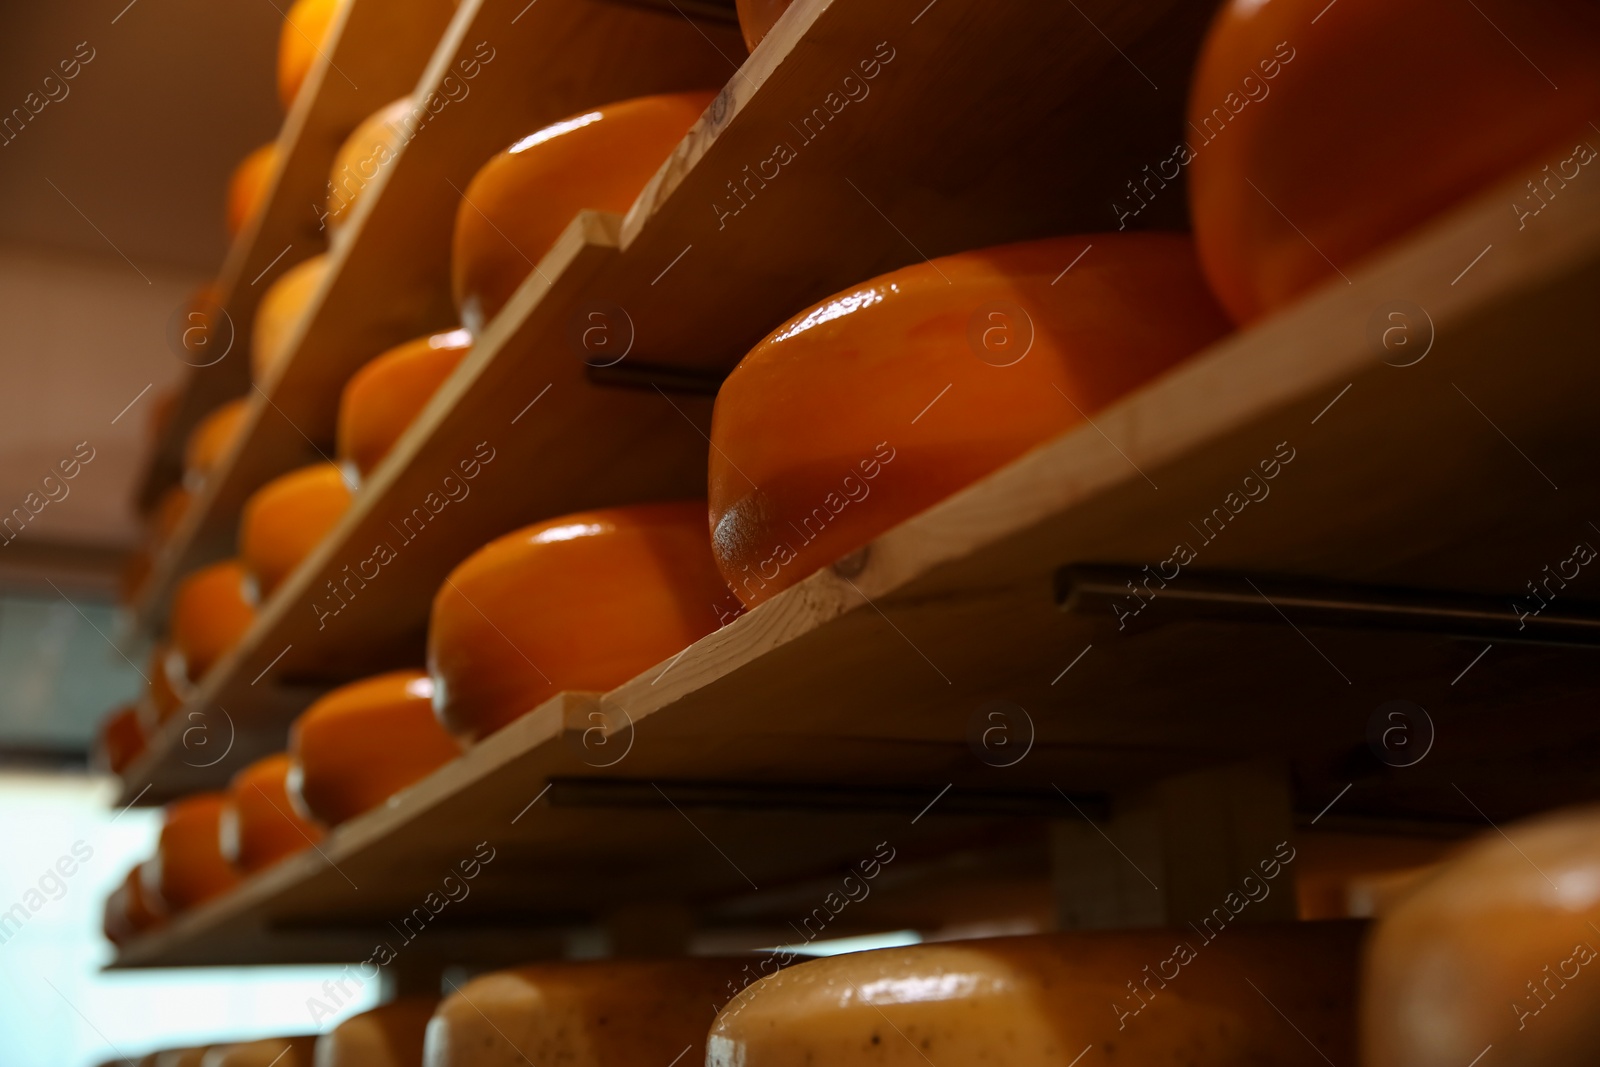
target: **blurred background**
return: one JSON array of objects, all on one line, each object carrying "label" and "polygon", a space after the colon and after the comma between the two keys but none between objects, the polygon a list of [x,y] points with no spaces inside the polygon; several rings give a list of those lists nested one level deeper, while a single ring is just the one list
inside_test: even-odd
[{"label": "blurred background", "polygon": [[[159,809],[112,810],[113,786],[89,771],[87,754],[95,722],[113,705],[137,696],[148,650],[137,646],[114,604],[118,574],[140,531],[132,496],[150,444],[148,430],[155,399],[178,383],[184,367],[167,348],[167,324],[183,300],[215,270],[226,249],[222,207],[228,173],[245,152],[273,136],[282,118],[272,89],[281,12],[271,0],[93,0],[85,3],[6,5],[0,15],[0,121],[0,208],[0,519],[26,508],[0,535],[0,985],[0,1023],[6,1067],[56,1067],[140,1054],[158,1040],[311,1029],[304,1002],[326,975],[314,968],[101,973],[112,952],[99,933],[101,901],[129,865],[152,851]],[[42,878],[79,843],[93,854],[69,879]],[[35,890],[47,900],[25,923],[4,922],[5,911]],[[70,481],[41,485],[61,461],[92,456]],[[80,72],[45,98],[44,78],[75,58]]]}]

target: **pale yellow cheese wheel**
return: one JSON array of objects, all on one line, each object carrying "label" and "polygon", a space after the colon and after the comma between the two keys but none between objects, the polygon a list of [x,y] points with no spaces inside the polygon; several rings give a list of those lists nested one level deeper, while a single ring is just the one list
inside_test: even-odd
[{"label": "pale yellow cheese wheel", "polygon": [[707,1067],[980,1067],[1245,1067],[1325,1067],[1327,1059],[1343,1067],[1354,1064],[1356,976],[1361,923],[1329,922],[1226,928],[1209,941],[1191,929],[1056,934],[937,944],[835,956],[794,966],[753,984],[720,1013],[708,1037]]},{"label": "pale yellow cheese wheel", "polygon": [[203,1057],[208,1047],[204,1046],[162,1050],[154,1053],[153,1067],[202,1067]]},{"label": "pale yellow cheese wheel", "polygon": [[412,996],[401,998],[348,1019],[317,1040],[314,1067],[416,1067],[422,1060],[425,1029],[439,1003],[438,997]]},{"label": "pale yellow cheese wheel", "polygon": [[704,1041],[718,1005],[726,1002],[748,960],[687,959],[683,960],[544,964],[491,973],[468,982],[443,1001],[426,1031],[424,1067],[602,1067],[697,1067],[705,1061]]},{"label": "pale yellow cheese wheel", "polygon": [[1365,967],[1362,996],[1362,1045],[1365,1067],[1465,1067],[1482,1055],[1480,1067],[1562,1067],[1600,1063],[1600,806],[1552,814],[1485,833],[1405,897],[1375,928]]},{"label": "pale yellow cheese wheel", "polygon": [[316,1036],[301,1036],[264,1039],[228,1045],[215,1046],[207,1050],[201,1060],[201,1067],[312,1067]]}]

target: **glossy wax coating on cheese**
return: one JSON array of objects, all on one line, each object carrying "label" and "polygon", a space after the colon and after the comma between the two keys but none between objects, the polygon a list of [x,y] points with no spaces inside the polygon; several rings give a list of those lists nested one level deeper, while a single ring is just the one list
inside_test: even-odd
[{"label": "glossy wax coating on cheese", "polygon": [[797,965],[751,986],[719,1015],[708,1040],[707,1067],[847,1067],[870,1064],[879,1067],[973,1067],[980,1064],[1010,1067],[1234,1067],[1245,1064],[1302,1067],[1353,1063],[1355,979],[1360,923],[1323,923],[1227,929],[1210,940],[1190,930],[1054,934],[847,954]]},{"label": "glossy wax coating on cheese", "polygon": [[660,1067],[698,1065],[705,1061],[704,1044],[715,1006],[726,1001],[749,961],[738,959],[684,959],[678,960],[545,964],[491,973],[469,982],[443,1002],[427,1030],[423,1067],[526,1067],[528,1063],[566,1067]]}]

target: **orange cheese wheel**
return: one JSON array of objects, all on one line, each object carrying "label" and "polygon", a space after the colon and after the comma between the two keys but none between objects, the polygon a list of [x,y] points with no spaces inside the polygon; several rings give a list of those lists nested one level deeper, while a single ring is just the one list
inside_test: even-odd
[{"label": "orange cheese wheel", "polygon": [[255,583],[259,598],[264,601],[295,568],[317,547],[348,509],[353,496],[340,467],[329,462],[299,469],[267,483],[247,500],[241,513],[239,538],[241,561]]},{"label": "orange cheese wheel", "polygon": [[442,727],[433,713],[433,681],[421,671],[396,671],[337,688],[311,705],[292,725],[289,743],[294,766],[289,779],[291,795],[299,810],[332,827],[381,805],[390,797],[459,755],[459,745]]},{"label": "orange cheese wheel", "polygon": [[159,550],[171,537],[181,523],[194,499],[194,494],[182,486],[172,486],[161,495],[151,516],[149,534],[152,546]]},{"label": "orange cheese wheel", "polygon": [[463,329],[422,337],[391,349],[364,365],[346,384],[341,397],[338,424],[338,449],[340,458],[354,465],[363,477],[372,471],[418,415],[437,390],[471,349],[471,335]]},{"label": "orange cheese wheel", "polygon": [[721,387],[714,410],[709,476],[713,548],[724,575],[739,598],[752,607],[1036,446],[1082,424],[1087,417],[1220,337],[1227,325],[1200,278],[1191,243],[1183,235],[1131,233],[1048,239],[948,256],[881,276],[805,310],[774,331],[742,360]]},{"label": "orange cheese wheel", "polygon": [[115,710],[103,720],[99,731],[96,749],[103,764],[112,774],[119,775],[144,752],[147,738],[136,705],[125,705]]},{"label": "orange cheese wheel", "polygon": [[277,84],[280,103],[286,111],[291,109],[302,85],[321,54],[327,54],[332,25],[339,11],[341,0],[296,0],[288,9],[280,32],[277,71]]},{"label": "orange cheese wheel", "polygon": [[141,545],[132,550],[126,558],[118,575],[118,601],[125,606],[131,605],[140,597],[153,567],[153,556],[148,545]]},{"label": "orange cheese wheel", "polygon": [[499,729],[562,690],[606,691],[673,655],[716,628],[733,602],[709,554],[703,501],[639,505],[572,514],[524,528],[488,544],[453,570],[434,598],[428,639],[430,671],[436,683],[435,706],[446,727],[459,736],[476,740]]},{"label": "orange cheese wheel", "polygon": [[316,1067],[417,1067],[422,1062],[425,1030],[440,1001],[435,996],[409,996],[399,998],[374,1009],[352,1016],[318,1039],[316,1051]]},{"label": "orange cheese wheel", "polygon": [[301,817],[292,804],[286,791],[286,780],[292,763],[287,753],[280,753],[254,762],[237,773],[230,784],[229,803],[223,813],[220,828],[222,852],[225,858],[243,873],[250,874],[270,866],[319,842],[323,835],[322,827]]},{"label": "orange cheese wheel", "polygon": [[172,646],[182,663],[182,676],[196,684],[221,657],[241,639],[252,624],[255,612],[247,590],[247,573],[239,560],[226,560],[195,571],[180,582],[174,594],[171,621]]},{"label": "orange cheese wheel", "polygon": [[201,1061],[202,1067],[314,1067],[316,1036],[271,1038],[228,1045],[215,1046],[207,1050]]},{"label": "orange cheese wheel", "polygon": [[173,915],[230,891],[240,880],[240,875],[221,853],[220,826],[223,811],[228,802],[226,794],[218,792],[193,795],[167,805],[155,857],[140,866],[143,893],[152,910],[164,915]]},{"label": "orange cheese wheel", "polygon": [[453,291],[464,325],[475,334],[500,310],[579,211],[587,209],[624,213],[716,95],[710,92],[687,92],[626,100],[577,114],[535,132],[494,157],[473,178],[457,211],[452,252]]},{"label": "orange cheese wheel", "polygon": [[331,234],[337,234],[348,219],[365,190],[376,178],[380,170],[391,161],[406,138],[406,128],[413,110],[410,96],[395,100],[363,120],[345,141],[334,158],[328,184],[326,224]]},{"label": "orange cheese wheel", "polygon": [[[165,433],[177,408],[181,392],[175,387],[167,387],[155,393],[151,401],[145,425],[147,441],[153,446]],[[197,303],[203,306],[214,306],[216,289],[212,283],[200,287],[190,298],[191,304]]]},{"label": "orange cheese wheel", "polygon": [[1493,1050],[1482,1061],[1531,1067],[1564,1067],[1600,1059],[1600,806],[1558,812],[1483,834],[1404,898],[1375,928],[1366,958],[1362,999],[1362,1063],[1367,1067],[1438,1067],[1470,1063],[1492,1044]]},{"label": "orange cheese wheel", "polygon": [[[1325,0],[1229,0],[1219,12],[1206,39],[1191,89],[1186,140],[1126,197],[1118,213],[1137,213],[1154,196],[1186,160],[1194,230],[1205,272],[1220,300],[1238,323],[1252,322],[1314,287],[1349,274],[1383,245],[1512,171],[1539,184],[1584,141],[1598,145],[1588,124],[1600,109],[1600,10],[1582,0],[1474,0],[1343,0],[1331,9]],[[1532,211],[1559,194],[1560,176],[1547,188],[1529,188],[1525,208]],[[1568,162],[1569,181],[1581,163]]]},{"label": "orange cheese wheel", "polygon": [[215,408],[197,424],[187,440],[184,454],[185,484],[191,492],[198,492],[207,477],[231,451],[243,430],[248,410],[248,398],[240,398]]},{"label": "orange cheese wheel", "polygon": [[490,973],[471,980],[441,1003],[427,1031],[424,1067],[524,1067],[528,1063],[584,1067],[620,1065],[699,1065],[705,1062],[706,1033],[716,1004],[724,1003],[750,961],[721,959],[685,959],[677,960],[543,964]]},{"label": "orange cheese wheel", "polygon": [[1303,1067],[1353,1063],[1360,923],[1317,923],[1227,929],[1208,943],[1191,929],[1069,933],[939,944],[838,955],[793,966],[750,985],[718,1015],[707,1041],[706,1067],[800,1067],[806,1065],[897,1067],[992,1064],[1034,1067],[1182,1064],[1186,1067],[1234,1067],[1245,1064]]},{"label": "orange cheese wheel", "polygon": [[284,272],[265,293],[258,308],[252,332],[251,368],[254,380],[258,383],[266,382],[287,356],[287,351],[304,315],[326,276],[328,269],[328,257],[324,254],[311,257]]},{"label": "orange cheese wheel", "polygon": [[270,182],[277,166],[279,157],[276,141],[262,145],[254,150],[239,163],[231,175],[227,196],[226,228],[230,238],[237,237],[264,203]]},{"label": "orange cheese wheel", "polygon": [[792,4],[793,0],[737,0],[736,9],[743,38],[749,50],[753,51],[770,30],[777,20]]},{"label": "orange cheese wheel", "polygon": [[[182,673],[182,664],[170,645],[159,641],[153,648],[145,672],[148,684],[145,696],[138,705],[142,728],[147,738],[151,736],[184,704],[185,696],[174,683],[173,675]],[[188,686],[187,679],[183,679],[185,690]]]},{"label": "orange cheese wheel", "polygon": [[120,947],[139,935],[160,925],[162,918],[148,900],[143,882],[142,863],[131,868],[123,880],[106,900],[103,927],[106,938]]}]

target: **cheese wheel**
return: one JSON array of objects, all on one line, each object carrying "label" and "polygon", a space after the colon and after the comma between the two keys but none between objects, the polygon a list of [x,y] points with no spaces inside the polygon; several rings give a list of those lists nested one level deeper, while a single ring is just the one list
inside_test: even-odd
[{"label": "cheese wheel", "polygon": [[1148,198],[1177,195],[1161,190],[1185,161],[1195,236],[1207,278],[1236,322],[1250,323],[1320,284],[1351,274],[1374,251],[1513,170],[1531,180],[1522,210],[1536,211],[1565,184],[1560,176],[1543,185],[1561,161],[1569,159],[1567,181],[1577,173],[1574,144],[1594,140],[1587,122],[1600,111],[1600,11],[1583,0],[1474,0],[1345,0],[1329,11],[1325,0],[1228,0],[1216,17],[1203,47],[1191,90],[1186,141],[1134,183],[1142,188],[1120,201],[1119,218],[1138,213]]},{"label": "cheese wheel", "polygon": [[243,430],[248,410],[248,398],[240,398],[216,407],[197,424],[187,440],[184,454],[185,486],[192,492],[198,492],[207,478],[233,448]]},{"label": "cheese wheel", "polygon": [[183,520],[194,499],[194,494],[182,485],[170,487],[162,493],[151,516],[149,534],[151,545],[158,550],[168,542]]},{"label": "cheese wheel", "polygon": [[588,110],[536,131],[488,161],[472,179],[457,210],[452,253],[453,292],[465,326],[476,335],[499,311],[579,211],[587,209],[624,213],[716,95],[710,92],[688,92],[632,99]]},{"label": "cheese wheel", "polygon": [[228,796],[219,792],[192,795],[167,806],[155,856],[140,866],[143,893],[151,908],[159,914],[174,915],[229,891],[240,881],[240,875],[222,854],[220,843],[220,822]]},{"label": "cheese wheel", "polygon": [[477,739],[492,733],[562,690],[607,691],[673,655],[716,628],[732,602],[710,556],[703,501],[687,501],[598,510],[551,519],[497,539],[468,558],[451,573],[434,598],[428,638],[429,668],[436,685],[434,704],[447,729],[464,738]]},{"label": "cheese wheel", "polygon": [[346,384],[341,397],[337,432],[339,456],[365,477],[383,459],[442,384],[471,350],[471,335],[463,329],[435,334],[404,343],[380,355],[361,368]]},{"label": "cheese wheel", "polygon": [[527,1063],[568,1067],[609,1067],[613,1065],[697,1065],[704,1062],[706,1033],[717,1004],[724,1003],[749,961],[721,959],[683,959],[679,960],[543,964],[490,973],[470,981],[442,1002],[427,1030],[423,1067],[526,1067]]},{"label": "cheese wheel", "polygon": [[254,380],[258,383],[267,382],[287,356],[287,348],[297,331],[302,319],[328,272],[328,256],[324,254],[310,257],[286,271],[275,281],[263,296],[256,314],[252,335],[251,367]]},{"label": "cheese wheel", "polygon": [[296,811],[287,794],[286,781],[291,763],[288,753],[279,753],[254,762],[237,773],[230,784],[228,805],[223,809],[219,831],[223,856],[244,874],[254,873],[313,846],[322,839],[323,832],[320,826],[304,818]]},{"label": "cheese wheel", "polygon": [[293,766],[290,776],[290,795],[298,810],[331,827],[381,805],[390,797],[461,754],[456,741],[444,730],[433,713],[433,681],[421,671],[396,671],[337,688],[311,705],[291,726],[289,743]]},{"label": "cheese wheel", "polygon": [[[173,683],[172,675],[182,671],[181,663],[169,644],[159,641],[153,648],[146,667],[147,690],[137,707],[141,726],[148,739],[184,704],[184,696]],[[188,688],[187,678],[183,685]]]},{"label": "cheese wheel", "polygon": [[226,560],[195,571],[180,582],[174,594],[171,621],[171,644],[182,665],[181,676],[197,684],[216,662],[244,636],[254,619],[254,608],[247,590],[247,573],[239,560]]},{"label": "cheese wheel", "polygon": [[1225,930],[1208,943],[1191,929],[1069,933],[939,944],[845,954],[794,966],[750,985],[720,1013],[709,1034],[706,1067],[799,1067],[803,1065],[910,1067],[1004,1064],[1010,1067],[1050,1067],[1164,1064],[1209,1067],[1270,1063],[1276,1067],[1316,1067],[1353,1062],[1359,923],[1308,923]]},{"label": "cheese wheel", "polygon": [[737,0],[736,7],[741,32],[748,49],[753,52],[778,19],[792,5],[793,0]]},{"label": "cheese wheel", "polygon": [[315,1067],[417,1067],[422,1062],[425,1030],[439,1002],[438,997],[426,996],[402,997],[376,1008],[349,1018],[318,1039],[315,1052]]},{"label": "cheese wheel", "polygon": [[150,575],[154,559],[148,545],[140,545],[130,552],[124,562],[118,576],[118,601],[125,606],[131,606],[139,597]]},{"label": "cheese wheel", "polygon": [[728,584],[752,607],[1033,448],[1084,423],[1085,419],[1222,335],[1227,325],[1200,278],[1191,243],[1182,235],[1128,233],[1040,240],[948,256],[883,275],[807,309],[774,331],[739,363],[719,391],[714,410],[709,476],[714,552]]},{"label": "cheese wheel", "polygon": [[1362,1062],[1368,1067],[1460,1067],[1495,1046],[1483,1062],[1548,1067],[1597,1062],[1600,1048],[1600,805],[1554,813],[1482,835],[1403,899],[1374,930],[1365,965],[1362,1001]]},{"label": "cheese wheel", "polygon": [[215,1046],[207,1050],[201,1061],[202,1067],[314,1067],[315,1036],[271,1038],[222,1046]]},{"label": "cheese wheel", "polygon": [[277,142],[273,141],[256,148],[237,165],[230,178],[227,196],[226,228],[230,238],[237,237],[264,204],[269,185],[278,164],[279,156]]},{"label": "cheese wheel", "polygon": [[408,95],[393,101],[364,120],[343,143],[334,159],[328,182],[327,213],[324,220],[331,236],[337,237],[348,220],[367,186],[375,180],[380,170],[391,161],[407,138],[407,127],[414,108]]},{"label": "cheese wheel", "polygon": [[98,759],[112,774],[119,775],[145,751],[146,737],[136,705],[125,705],[115,710],[104,719],[99,730],[96,748]]},{"label": "cheese wheel", "polygon": [[[152,397],[146,422],[146,439],[153,448],[164,435],[179,404],[180,392],[177,387],[168,387],[159,391]],[[205,308],[216,306],[217,287],[209,283],[199,287],[190,297],[190,305]]]},{"label": "cheese wheel", "polygon": [[151,905],[144,888],[142,871],[143,863],[133,867],[108,897],[104,906],[103,931],[108,940],[120,947],[139,935],[161,924],[161,917]]},{"label": "cheese wheel", "polygon": [[297,0],[289,8],[280,31],[277,71],[277,84],[280,103],[286,111],[291,109],[302,85],[321,54],[325,54],[331,42],[331,29],[341,5],[341,0]]},{"label": "cheese wheel", "polygon": [[194,1047],[173,1049],[157,1051],[154,1055],[154,1067],[202,1067],[204,1056],[210,1046]]},{"label": "cheese wheel", "polygon": [[300,469],[270,481],[248,498],[241,513],[239,538],[241,561],[256,585],[258,599],[263,601],[314,551],[349,508],[353,496],[341,469],[333,463],[322,463]]}]

